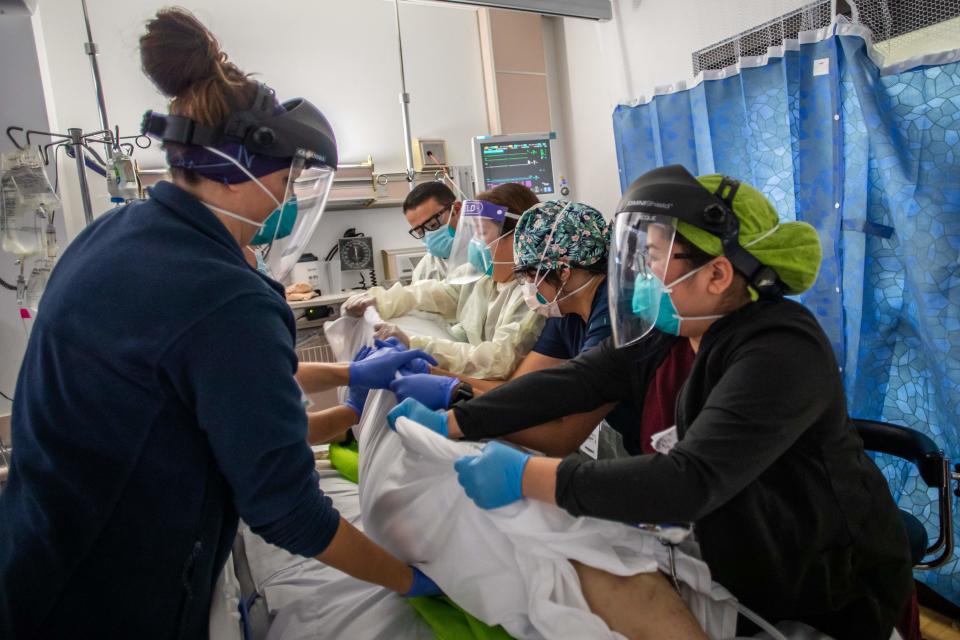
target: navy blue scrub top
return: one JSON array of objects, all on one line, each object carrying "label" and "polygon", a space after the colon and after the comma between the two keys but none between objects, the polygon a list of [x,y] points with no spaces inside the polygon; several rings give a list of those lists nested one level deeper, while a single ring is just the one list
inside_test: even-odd
[{"label": "navy blue scrub top", "polygon": [[12,419],[13,456],[9,483],[0,496],[0,638],[206,638],[212,590],[236,535],[238,515],[268,542],[307,557],[322,553],[338,529],[339,515],[319,489],[312,453],[306,442],[307,422],[296,381],[295,322],[280,285],[250,269],[239,246],[216,216],[192,195],[170,183],[161,182],[150,190],[150,197],[102,215],[71,242],[54,269],[34,323],[16,387]]},{"label": "navy blue scrub top", "polygon": [[586,324],[578,314],[569,314],[563,317],[548,319],[538,340],[534,346],[533,351],[549,357],[560,359],[572,359],[580,353],[595,346],[611,335],[611,328],[608,305],[608,290],[605,281],[597,288],[592,302],[590,314]]}]

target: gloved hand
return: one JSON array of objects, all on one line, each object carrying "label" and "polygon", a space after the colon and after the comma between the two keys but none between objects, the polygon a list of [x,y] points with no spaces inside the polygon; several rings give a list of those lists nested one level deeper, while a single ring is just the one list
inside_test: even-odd
[{"label": "gloved hand", "polygon": [[432,356],[422,351],[414,350],[398,351],[385,345],[366,356],[363,360],[351,362],[349,366],[349,382],[350,386],[366,387],[370,389],[386,389],[395,377],[398,370],[418,358],[437,364]]},{"label": "gloved hand", "polygon": [[[356,413],[358,419],[361,417],[369,391],[368,388],[356,385],[349,387],[348,396],[344,404]],[[374,352],[374,349],[368,346],[362,346],[357,352],[353,358],[353,362],[357,362],[361,361]]]},{"label": "gloved hand", "polygon": [[402,596],[406,598],[443,595],[442,590],[427,576],[416,567],[410,565],[413,572],[413,583],[409,591]]},{"label": "gloved hand", "polygon": [[362,292],[354,295],[347,299],[343,306],[343,310],[348,316],[355,317],[362,317],[366,309],[371,306],[375,306],[376,302],[372,295],[366,292]]},{"label": "gloved hand", "polygon": [[431,371],[431,366],[427,361],[418,358],[412,361],[407,365],[406,365],[399,370],[402,375],[425,374],[429,374]]},{"label": "gloved hand", "polygon": [[396,338],[406,347],[410,347],[410,338],[394,324],[390,323],[380,323],[374,326],[374,337],[381,340],[385,340],[391,338]]},{"label": "gloved hand", "polygon": [[523,498],[522,489],[522,478],[524,469],[531,456],[505,444],[494,441],[486,445],[479,456],[463,456],[455,462],[454,467],[458,475],[458,481],[464,488],[468,496],[481,508],[492,509],[504,506]]},{"label": "gloved hand", "polygon": [[347,398],[343,405],[352,410],[356,415],[358,420],[362,416],[366,400],[369,393],[369,389],[365,387],[355,386],[350,386]]},{"label": "gloved hand", "polygon": [[[399,371],[402,375],[421,374],[426,374],[430,373],[431,369],[430,363],[425,360],[419,358],[412,361],[407,365],[401,367]],[[403,344],[397,337],[390,337],[385,340],[375,340],[375,344],[379,346],[388,345],[398,351],[404,351],[408,349],[407,345]]]},{"label": "gloved hand", "polygon": [[448,436],[447,416],[445,411],[433,411],[412,398],[407,398],[391,410],[387,416],[388,423],[391,429],[396,430],[396,419],[402,416],[410,419],[445,437]]},{"label": "gloved hand", "polygon": [[449,407],[454,392],[460,381],[456,378],[425,374],[410,374],[394,380],[390,384],[390,390],[396,394],[398,401],[402,401],[408,398],[413,398],[432,410],[445,409]]},{"label": "gloved hand", "polygon": [[409,347],[396,337],[389,337],[388,339],[382,340],[375,338],[375,345],[379,348],[392,348],[398,351],[406,351]]}]

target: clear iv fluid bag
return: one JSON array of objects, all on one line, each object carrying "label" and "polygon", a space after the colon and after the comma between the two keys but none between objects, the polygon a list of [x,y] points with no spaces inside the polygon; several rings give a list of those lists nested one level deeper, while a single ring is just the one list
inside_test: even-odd
[{"label": "clear iv fluid bag", "polygon": [[39,154],[30,150],[21,150],[0,156],[0,248],[21,258],[40,253],[44,250],[44,235],[50,214],[60,203],[47,178]]},{"label": "clear iv fluid bag", "polygon": [[37,260],[32,269],[28,280],[23,301],[23,306],[30,310],[35,315],[39,307],[40,300],[46,288],[53,265],[52,261],[46,260]]}]

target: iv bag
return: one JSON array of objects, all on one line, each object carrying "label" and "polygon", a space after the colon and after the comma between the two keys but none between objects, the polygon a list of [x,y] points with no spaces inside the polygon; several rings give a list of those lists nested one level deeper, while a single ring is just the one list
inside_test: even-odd
[{"label": "iv bag", "polygon": [[0,248],[21,258],[40,253],[44,248],[44,234],[48,218],[53,209],[59,205],[59,200],[52,188],[43,169],[43,165],[38,153],[25,149],[6,154],[0,157]]},{"label": "iv bag", "polygon": [[23,301],[23,306],[30,310],[35,317],[37,312],[41,298],[45,290],[53,265],[53,261],[42,259],[36,261],[29,276]]}]

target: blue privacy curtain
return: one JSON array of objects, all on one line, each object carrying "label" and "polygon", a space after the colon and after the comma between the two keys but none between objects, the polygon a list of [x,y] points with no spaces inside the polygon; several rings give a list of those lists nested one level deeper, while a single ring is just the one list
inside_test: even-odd
[{"label": "blue privacy curtain", "polygon": [[[783,220],[806,220],[819,230],[825,258],[815,287],[799,298],[816,314],[832,343],[843,371],[851,416],[899,423],[927,434],[955,461],[960,461],[960,65],[919,66],[895,75],[882,75],[869,56],[867,41],[840,25],[792,46],[754,67],[706,80],[691,89],[657,96],[642,105],[617,107],[613,119],[622,188],[647,170],[679,162],[695,174],[722,173],[745,180],[762,190],[778,209]],[[926,523],[933,540],[937,526],[937,507],[912,465],[880,456],[880,464],[900,505]],[[956,557],[936,572],[916,572],[916,577],[960,604],[960,578]]]}]

